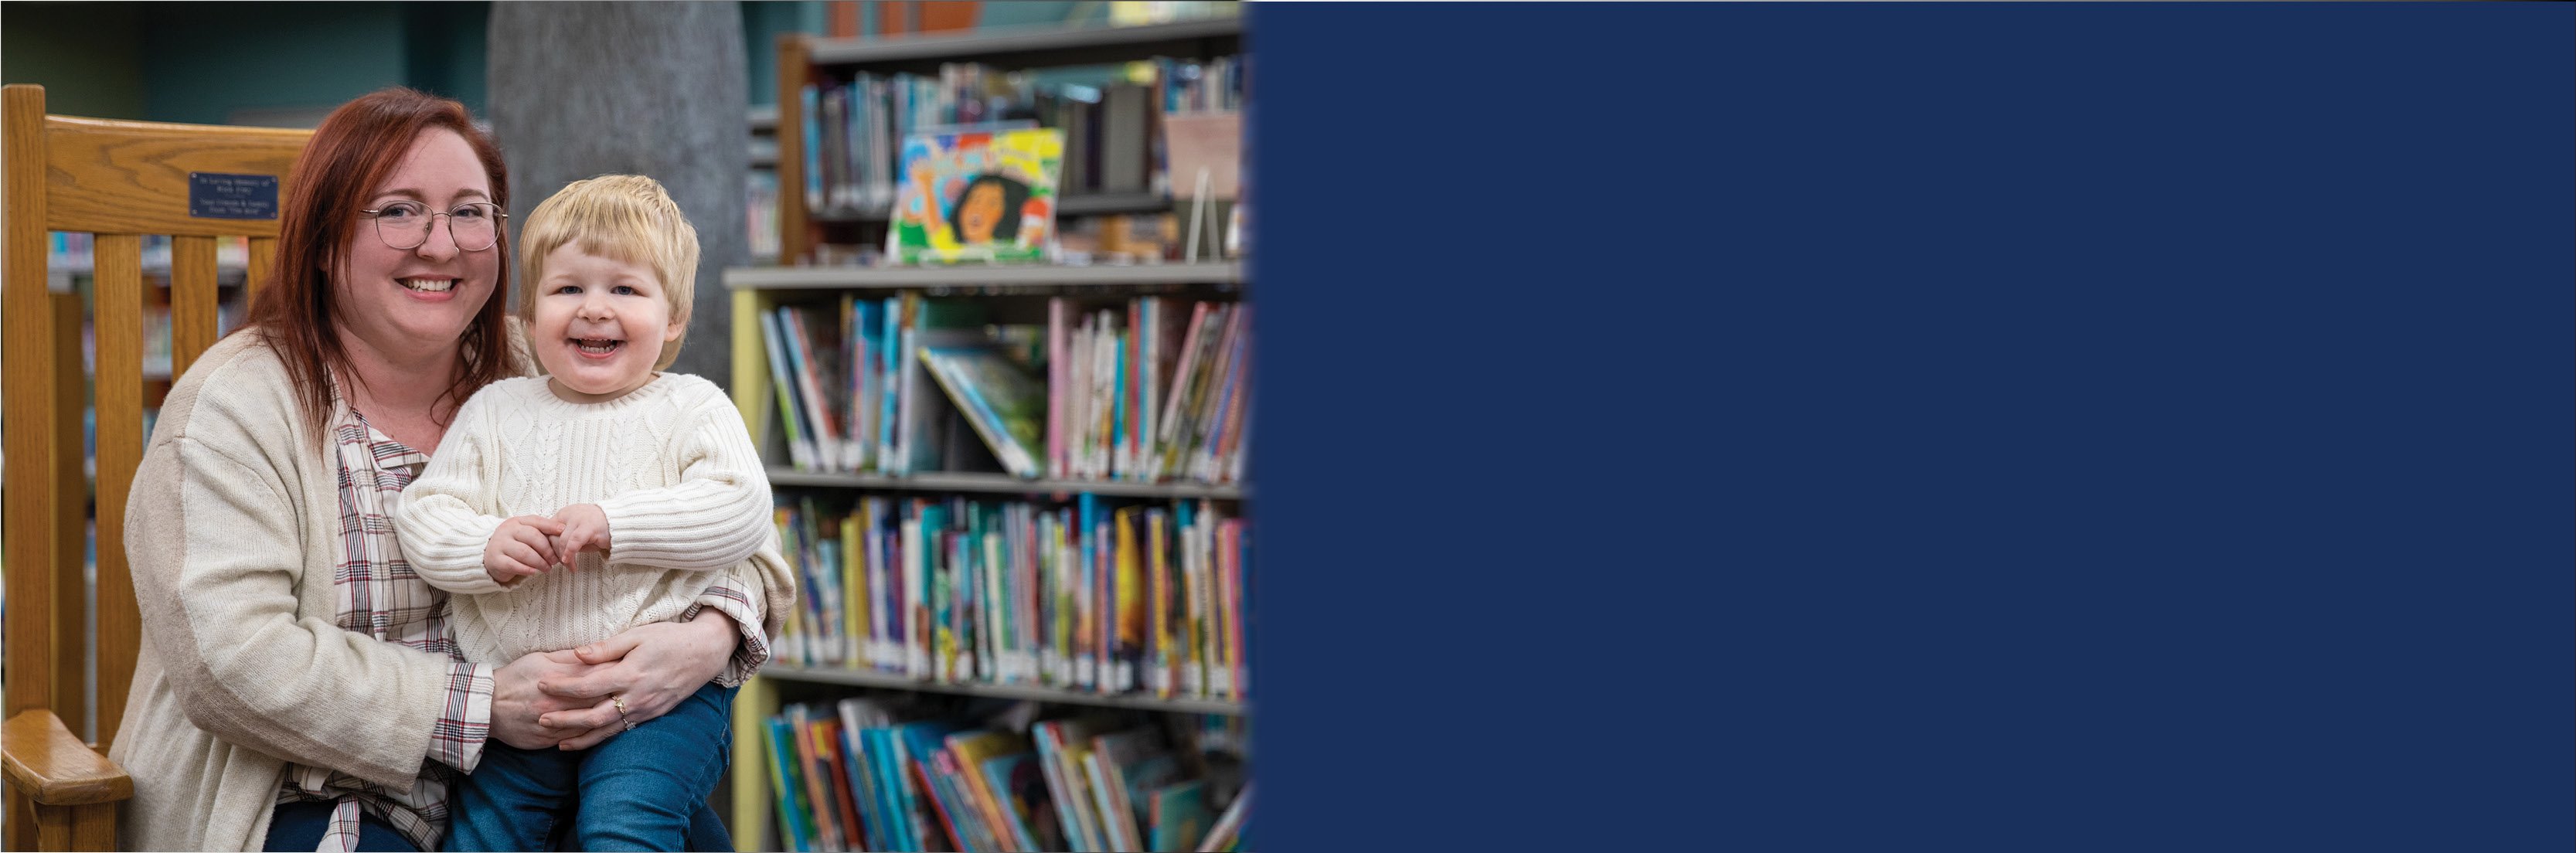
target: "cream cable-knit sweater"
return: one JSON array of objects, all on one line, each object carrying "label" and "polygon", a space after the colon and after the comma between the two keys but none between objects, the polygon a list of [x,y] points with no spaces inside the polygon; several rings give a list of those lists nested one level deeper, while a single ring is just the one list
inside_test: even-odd
[{"label": "cream cable-knit sweater", "polygon": [[[763,551],[778,552],[770,491],[744,422],[725,392],[704,379],[684,374],[663,374],[635,391],[605,403],[571,403],[554,395],[540,376],[500,380],[477,393],[460,409],[429,465],[403,493],[395,518],[405,557],[425,581],[451,592],[454,626],[460,649],[473,662],[503,663],[530,652],[566,650],[607,638],[632,626],[676,619],[718,575]],[[599,505],[609,521],[610,553],[583,552],[568,571],[556,568],[505,587],[493,581],[483,565],[484,547],[506,517],[551,514],[582,502]]]}]

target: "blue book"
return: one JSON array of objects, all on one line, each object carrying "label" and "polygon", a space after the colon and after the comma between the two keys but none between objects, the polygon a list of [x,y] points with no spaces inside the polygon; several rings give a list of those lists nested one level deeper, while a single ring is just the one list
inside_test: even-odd
[{"label": "blue book", "polygon": [[1097,496],[1086,491],[1078,496],[1078,530],[1073,538],[1081,545],[1075,549],[1079,555],[1079,580],[1092,602],[1089,612],[1091,633],[1080,640],[1087,652],[1076,666],[1078,687],[1096,688],[1107,683],[1104,653],[1108,640],[1108,617],[1111,607],[1100,580],[1103,567],[1099,566],[1094,549],[1099,541]]},{"label": "blue book", "polygon": [[960,726],[942,722],[917,722],[898,726],[888,732],[888,740],[894,753],[889,769],[897,781],[898,816],[906,831],[907,850],[924,851],[949,839],[933,811],[932,792],[922,787],[931,779],[925,758],[945,748],[946,736],[964,729]]},{"label": "blue book", "polygon": [[876,795],[875,776],[869,771],[867,758],[858,732],[844,727],[837,730],[843,759],[842,764],[861,822],[858,830],[865,850],[887,850],[891,848],[886,832],[888,820]]},{"label": "blue book", "polygon": [[978,345],[924,346],[919,355],[932,377],[965,415],[971,427],[1004,466],[1017,476],[1033,479],[1043,476],[1047,392],[1043,383],[1025,372],[994,346]]},{"label": "blue book", "polygon": [[888,474],[903,473],[895,463],[896,441],[900,426],[898,418],[902,384],[896,372],[899,362],[896,348],[900,343],[902,318],[901,297],[888,297],[880,314],[881,330],[874,340],[877,350],[873,363],[881,380],[878,421],[877,450],[875,457],[876,472]]},{"label": "blue book", "polygon": [[770,779],[775,790],[780,819],[778,833],[784,847],[796,853],[810,853],[813,849],[811,830],[803,817],[808,813],[802,793],[802,770],[792,748],[794,736],[787,721],[780,717],[771,717],[765,722],[771,754]]},{"label": "blue book", "polygon": [[1000,816],[1005,825],[997,830],[997,834],[1008,834],[1012,850],[1039,851],[1063,849],[1062,839],[1054,836],[1055,818],[1053,807],[1037,764],[1029,753],[1016,753],[987,759],[982,766],[983,777],[990,789],[988,793],[1000,808]]},{"label": "blue book", "polygon": [[885,425],[878,415],[885,386],[879,348],[884,309],[880,302],[852,298],[848,304],[851,327],[848,331],[850,356],[852,438],[857,445],[857,470],[865,471],[874,469],[879,434]]},{"label": "blue book", "polygon": [[889,727],[863,729],[860,733],[860,745],[876,808],[883,821],[880,832],[885,851],[922,851],[922,847],[903,800],[904,778],[896,744],[896,729]]},{"label": "blue book", "polygon": [[829,402],[820,393],[822,382],[818,366],[814,364],[813,342],[809,340],[798,309],[793,306],[780,306],[775,310],[782,333],[782,345],[789,363],[790,375],[801,392],[799,410],[806,436],[816,451],[815,461],[819,470],[829,471],[840,470],[840,437],[833,434],[834,425],[825,409]]},{"label": "blue book", "polygon": [[794,382],[790,378],[783,345],[783,336],[776,314],[764,312],[759,315],[767,359],[780,409],[783,434],[787,437],[792,464],[800,470],[814,470],[816,450],[802,430]]},{"label": "blue book", "polygon": [[1148,794],[1148,843],[1146,849],[1152,851],[1194,851],[1210,829],[1211,816],[1205,802],[1205,782],[1193,780],[1163,787]]}]

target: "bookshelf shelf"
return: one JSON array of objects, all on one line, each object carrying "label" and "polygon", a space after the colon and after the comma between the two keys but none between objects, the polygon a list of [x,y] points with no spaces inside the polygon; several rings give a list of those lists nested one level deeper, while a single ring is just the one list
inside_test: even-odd
[{"label": "bookshelf shelf", "polygon": [[[1171,210],[1171,200],[1153,193],[1090,193],[1063,196],[1058,212],[1059,216],[1087,216],[1128,213],[1151,213]],[[823,222],[882,222],[888,218],[891,207],[890,203],[882,205],[816,210],[811,213],[813,220]]]},{"label": "bookshelf shelf", "polygon": [[754,267],[725,269],[723,283],[730,290],[871,289],[1007,286],[1076,286],[1242,284],[1246,276],[1241,262],[1078,266],[1050,265],[1020,266],[877,267],[834,266],[822,267]]},{"label": "bookshelf shelf", "polygon": [[908,64],[922,64],[934,69],[939,62],[978,62],[1000,66],[1032,67],[1095,64],[1124,61],[1157,54],[1189,56],[1239,52],[1243,28],[1240,17],[1130,27],[1070,29],[1048,27],[1021,31],[990,30],[972,34],[860,39],[813,39],[809,57],[814,64],[879,67],[897,70]]},{"label": "bookshelf shelf", "polygon": [[1249,712],[1246,704],[1232,701],[1176,698],[1165,699],[1141,695],[1115,695],[1090,693],[1046,687],[921,681],[906,676],[860,670],[797,667],[773,664],[761,668],[759,676],[788,681],[899,689],[1108,707],[1131,708],[1170,712],[1221,714],[1240,716]]},{"label": "bookshelf shelf", "polygon": [[1079,480],[1029,480],[1002,474],[932,472],[902,477],[862,474],[802,472],[773,466],[766,473],[772,485],[930,491],[960,491],[1011,494],[1089,493],[1106,496],[1188,499],[1242,500],[1249,496],[1249,489],[1238,485]]}]

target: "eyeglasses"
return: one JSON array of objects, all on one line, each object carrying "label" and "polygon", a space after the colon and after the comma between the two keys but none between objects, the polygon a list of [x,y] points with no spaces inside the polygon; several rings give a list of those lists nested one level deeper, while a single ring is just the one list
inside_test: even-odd
[{"label": "eyeglasses", "polygon": [[430,212],[424,204],[398,200],[376,209],[363,209],[359,212],[372,216],[380,239],[390,248],[404,250],[415,248],[426,242],[438,216],[447,216],[451,239],[461,251],[480,251],[491,248],[496,242],[500,231],[499,223],[508,217],[497,205],[486,202],[464,203],[445,213]]}]

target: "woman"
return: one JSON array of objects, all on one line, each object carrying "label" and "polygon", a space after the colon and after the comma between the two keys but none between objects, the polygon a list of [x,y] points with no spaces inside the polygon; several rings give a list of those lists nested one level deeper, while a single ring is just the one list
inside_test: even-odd
[{"label": "woman", "polygon": [[[134,483],[126,535],[145,632],[127,712],[110,752],[135,781],[121,831],[128,849],[259,850],[438,849],[450,780],[474,767],[488,738],[523,748],[587,748],[623,730],[624,722],[657,718],[710,679],[734,685],[766,659],[764,614],[784,614],[786,594],[739,572],[718,583],[679,621],[642,626],[582,650],[531,654],[494,669],[457,658],[439,593],[412,574],[386,521],[401,490],[437,446],[458,405],[485,384],[528,369],[505,324],[507,175],[495,146],[457,102],[391,88],[353,100],[323,121],[297,161],[283,212],[276,267],[242,329],[209,348],[171,390]],[[720,840],[713,826],[696,826],[692,842]]]}]

